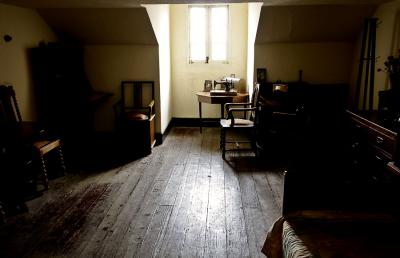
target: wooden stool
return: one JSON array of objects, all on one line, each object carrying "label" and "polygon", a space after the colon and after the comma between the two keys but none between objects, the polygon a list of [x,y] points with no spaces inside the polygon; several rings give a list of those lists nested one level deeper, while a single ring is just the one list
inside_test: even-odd
[{"label": "wooden stool", "polygon": [[60,165],[63,172],[65,172],[65,167],[63,155],[61,145],[61,141],[58,139],[53,141],[45,140],[38,141],[33,144],[36,149],[37,150],[40,157],[41,165],[41,174],[40,176],[42,180],[42,182],[46,190],[49,188],[48,185],[48,178],[46,164],[44,156],[48,153],[54,150],[58,150],[60,161]]}]

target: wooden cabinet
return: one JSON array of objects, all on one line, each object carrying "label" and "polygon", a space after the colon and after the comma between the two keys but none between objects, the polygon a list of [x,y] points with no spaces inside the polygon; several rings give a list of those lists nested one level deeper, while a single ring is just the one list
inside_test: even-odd
[{"label": "wooden cabinet", "polygon": [[31,49],[31,54],[37,104],[38,116],[39,122],[45,127],[47,131],[62,138],[68,148],[71,141],[80,142],[84,140],[93,130],[93,125],[91,115],[91,109],[89,100],[92,89],[86,77],[83,65],[83,48],[72,46],[66,46],[58,44],[51,44]]},{"label": "wooden cabinet", "polygon": [[75,157],[82,157],[91,151],[92,141],[94,134],[94,112],[97,106],[113,94],[93,91],[85,72],[84,65],[84,51],[83,47],[49,43],[48,45],[44,45],[30,50],[36,98],[36,103],[39,123],[49,134],[62,139],[67,159],[72,156]]},{"label": "wooden cabinet", "polygon": [[389,171],[387,168],[388,163],[393,161],[396,157],[397,137],[397,133],[380,125],[376,114],[371,113],[367,116],[362,115],[347,111],[349,116],[350,140],[350,153],[354,168],[364,175],[370,176],[375,179],[381,179],[390,176]]}]

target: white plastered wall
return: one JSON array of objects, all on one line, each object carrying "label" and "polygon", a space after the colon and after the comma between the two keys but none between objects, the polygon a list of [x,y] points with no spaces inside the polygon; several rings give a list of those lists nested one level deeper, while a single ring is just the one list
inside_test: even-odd
[{"label": "white plastered wall", "polygon": [[[238,86],[239,90],[246,91],[247,63],[247,4],[242,4],[230,4],[230,58],[228,64],[201,64],[197,63],[193,64],[188,64],[188,28],[187,5],[171,5],[171,62],[172,73],[171,71],[173,96],[172,103],[173,110],[172,115],[179,118],[198,118],[198,102],[195,93],[203,90],[204,84],[204,80],[216,80],[227,75],[234,74],[238,77],[243,79]],[[203,117],[212,117],[216,118],[220,116],[220,109],[219,105],[211,105],[205,104],[203,107]]]},{"label": "white plastered wall", "polygon": [[263,4],[261,3],[248,3],[248,34],[247,57],[247,86],[248,92],[253,92],[254,74],[254,45],[256,37],[259,20],[261,9]]},{"label": "white plastered wall", "polygon": [[303,80],[310,83],[348,83],[351,72],[354,44],[350,42],[317,42],[313,43],[273,43],[259,44],[255,46],[255,68],[266,68],[268,80],[273,82],[278,80],[287,81],[297,81],[299,78],[299,70],[303,70]]},{"label": "white plastered wall", "polygon": [[[159,76],[158,69],[158,46],[128,45],[85,45],[85,52],[84,57],[86,74],[94,90],[113,93],[112,97],[96,109],[95,116],[95,127],[97,131],[111,131],[114,129],[115,121],[113,110],[113,106],[120,98],[120,83],[124,80],[151,80],[155,81],[155,87],[156,97],[159,93],[158,88],[158,80]],[[160,124],[160,120],[156,118],[156,128],[159,132]],[[159,113],[159,104],[157,101],[156,106],[156,112]]]},{"label": "white plastered wall", "polygon": [[[387,73],[377,71],[379,68],[384,69],[384,63],[390,55],[398,56],[398,49],[400,49],[399,39],[400,35],[400,29],[397,27],[399,23],[400,1],[393,1],[379,6],[372,17],[378,18],[378,23],[376,39],[376,54],[377,60],[375,66],[376,67],[374,85],[374,109],[378,109],[378,91],[390,88],[388,77]],[[361,37],[361,31],[354,58],[354,63],[352,72],[352,97],[351,101],[354,101],[354,97],[355,87],[358,70],[358,65],[360,53]],[[361,97],[363,93],[362,90],[364,85],[362,82],[361,89]],[[365,77],[365,72],[362,76]]]},{"label": "white plastered wall", "polygon": [[159,68],[160,88],[159,92],[160,106],[160,110],[159,114],[161,117],[160,122],[160,132],[163,133],[167,127],[172,117],[172,110],[171,106],[172,102],[171,77],[170,39],[170,9],[169,5],[144,5],[147,11],[156,36],[158,42],[159,60]]},{"label": "white plastered wall", "polygon": [[256,41],[255,52],[255,68],[267,68],[267,81],[297,81],[299,77],[299,70],[303,70],[303,81],[316,84],[333,83],[350,83],[354,59],[355,43],[365,17],[369,16],[374,12],[375,6],[371,5],[324,5],[302,6],[262,6]]},{"label": "white plastered wall", "polygon": [[101,103],[95,110],[95,127],[97,131],[108,132],[114,130],[115,120],[113,106],[120,98],[120,83],[124,80],[147,80],[155,82],[156,131],[160,133],[161,123],[160,119],[159,52],[158,43],[146,10],[143,6],[134,8],[61,8],[39,9],[39,14],[64,38],[72,38],[84,46],[85,50],[84,59],[85,71],[93,90],[113,93],[112,97]]},{"label": "white plastered wall", "polygon": [[[38,46],[39,41],[52,42],[57,40],[56,36],[35,10],[0,4],[0,84],[13,85],[16,92],[18,102],[22,116],[25,121],[29,121],[36,120],[36,116],[35,103],[32,75],[30,67],[29,53],[29,49]],[[7,34],[13,37],[11,42],[6,43],[2,37]]]}]

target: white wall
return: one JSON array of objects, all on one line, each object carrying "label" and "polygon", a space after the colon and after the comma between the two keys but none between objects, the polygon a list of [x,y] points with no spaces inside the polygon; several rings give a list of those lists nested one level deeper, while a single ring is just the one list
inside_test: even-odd
[{"label": "white wall", "polygon": [[[400,8],[400,1],[394,1],[389,3],[381,5],[372,16],[378,18],[379,25],[377,29],[376,46],[376,56],[379,57],[376,64],[376,68],[384,68],[383,64],[386,60],[388,56],[393,55],[399,56],[397,50],[400,46],[394,46],[395,41],[398,36],[394,35],[399,33],[399,31],[395,31],[395,24],[396,16]],[[375,84],[378,89],[386,89],[389,87],[388,82],[388,78],[386,73],[380,72],[375,71]]]},{"label": "white wall", "polygon": [[[120,84],[122,80],[151,80],[155,81],[155,94],[158,100],[159,98],[159,82],[158,46],[125,45],[85,45],[85,69],[89,80],[94,90],[108,92],[114,93],[114,96],[96,110],[95,117],[95,128],[99,131],[112,131],[115,124],[113,119],[115,119],[112,106],[120,99]],[[156,118],[156,127],[158,133],[160,129],[160,120]],[[156,102],[156,113],[160,114],[159,106],[159,102]]]},{"label": "white wall", "polygon": [[[379,6],[373,16],[377,18],[379,24],[377,29],[376,44],[376,54],[377,60],[375,66],[376,67],[374,84],[375,88],[374,101],[374,109],[377,109],[379,100],[378,97],[378,91],[390,88],[387,72],[378,72],[377,69],[380,68],[384,69],[384,63],[390,55],[398,56],[398,50],[400,47],[399,42],[400,32],[396,25],[396,23],[400,22],[398,16],[400,8],[400,1],[393,1]],[[354,94],[355,90],[355,86],[358,70],[358,64],[361,41],[361,31],[360,33],[360,37],[354,59],[352,79],[352,86],[353,84],[352,93]],[[361,92],[361,97],[363,87],[362,83]],[[364,78],[365,72],[363,76]]]},{"label": "white wall", "polygon": [[56,32],[60,32],[60,37],[71,38],[85,47],[85,71],[93,89],[99,91],[110,92],[115,95],[95,109],[95,128],[99,131],[110,131],[114,129],[115,119],[112,106],[120,97],[120,84],[122,80],[150,80],[155,82],[156,131],[160,132],[161,127],[160,104],[160,86],[158,44],[146,9],[142,7],[135,8],[61,8],[39,9],[38,11],[48,24],[52,26]]},{"label": "white wall", "polygon": [[310,83],[349,83],[353,59],[353,55],[354,43],[340,42],[323,42],[319,43],[268,43],[255,46],[255,68],[267,68],[267,81],[274,81],[278,80],[287,81],[298,81],[299,70],[303,70],[303,80]]},{"label": "white wall", "polygon": [[[16,92],[19,106],[24,120],[31,121],[36,119],[32,77],[28,55],[29,48],[36,47],[40,41],[53,42],[57,40],[56,36],[49,27],[38,14],[34,10],[1,4],[0,5],[0,84],[13,85]],[[4,42],[3,37],[6,33],[13,37],[12,41],[8,43]]]},{"label": "white wall", "polygon": [[[172,83],[173,96],[172,103],[173,111],[172,113],[173,117],[198,118],[198,103],[195,93],[202,90],[204,86],[204,79],[217,80],[226,75],[235,74],[237,77],[244,78],[239,88],[244,91],[246,87],[247,46],[247,4],[231,4],[230,7],[230,57],[229,64],[189,64],[187,56],[188,54],[188,35],[187,12],[187,5],[171,5],[170,11],[171,31],[171,43]],[[209,105],[205,104],[203,107],[203,117],[220,117],[220,109],[219,105]]]},{"label": "white wall", "polygon": [[303,70],[303,80],[312,83],[350,83],[353,78],[352,74],[358,36],[363,25],[364,18],[372,15],[376,8],[374,5],[367,5],[344,4],[340,5],[309,5],[287,6],[263,6],[261,11],[256,39],[255,54],[255,68],[266,68],[268,81],[297,81],[299,77],[299,70]]},{"label": "white wall", "polygon": [[147,11],[155,34],[158,42],[159,58],[159,72],[160,84],[159,95],[161,112],[157,112],[160,116],[160,132],[163,133],[167,127],[172,117],[172,107],[171,72],[170,42],[170,10],[169,5],[144,5]]},{"label": "white wall", "polygon": [[257,29],[258,27],[261,9],[263,4],[261,3],[248,3],[248,24],[247,57],[247,86],[248,92],[253,92],[254,74],[254,45],[257,33]]}]

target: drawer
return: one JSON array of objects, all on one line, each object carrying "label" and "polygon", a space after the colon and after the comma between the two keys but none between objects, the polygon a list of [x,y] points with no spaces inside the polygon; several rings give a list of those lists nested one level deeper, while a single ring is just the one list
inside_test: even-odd
[{"label": "drawer", "polygon": [[368,127],[369,126],[355,119],[352,119],[349,124],[348,126],[349,132],[349,136],[351,141],[367,142]]},{"label": "drawer", "polygon": [[350,125],[353,130],[361,131],[366,130],[369,126],[369,125],[360,119],[356,117],[352,116],[351,118],[350,116]]},{"label": "drawer", "polygon": [[379,165],[379,167],[385,167],[388,162],[390,161],[390,157],[389,157],[383,152],[376,150],[374,150],[376,151],[370,154],[372,154],[372,158],[374,163]]},{"label": "drawer", "polygon": [[373,128],[368,128],[368,139],[369,143],[373,145],[373,146],[382,150],[393,156],[395,151],[396,145],[396,138],[392,136],[380,132]]},{"label": "drawer", "polygon": [[371,158],[372,158],[367,169],[367,173],[371,176],[372,176],[372,179],[380,181],[384,179],[386,177],[387,171],[387,165],[390,161],[390,158],[385,155],[384,153],[377,151],[376,151]]}]

